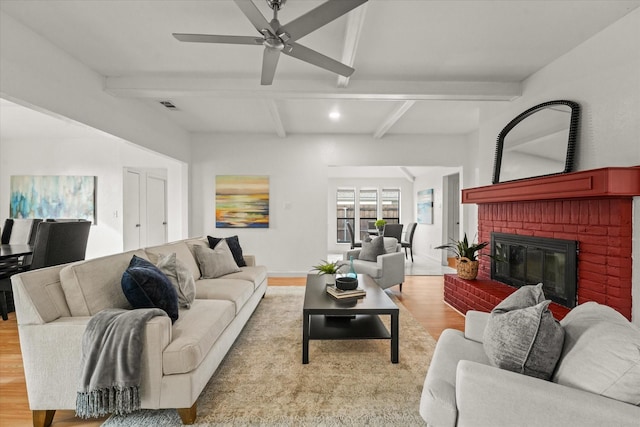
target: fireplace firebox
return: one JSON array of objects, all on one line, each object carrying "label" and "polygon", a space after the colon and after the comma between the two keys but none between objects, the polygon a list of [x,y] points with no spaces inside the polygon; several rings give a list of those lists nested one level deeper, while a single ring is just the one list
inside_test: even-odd
[{"label": "fireplace firebox", "polygon": [[559,304],[571,308],[576,307],[577,281],[577,263],[578,245],[577,241],[499,233],[493,232],[491,236],[491,279],[516,287],[534,284],[543,283],[543,289],[546,297]]}]

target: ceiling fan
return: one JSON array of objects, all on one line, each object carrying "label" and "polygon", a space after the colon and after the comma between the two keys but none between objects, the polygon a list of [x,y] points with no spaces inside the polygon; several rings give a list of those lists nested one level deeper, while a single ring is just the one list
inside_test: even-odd
[{"label": "ceiling fan", "polygon": [[353,68],[297,43],[297,40],[343,15],[366,2],[368,0],[330,0],[285,25],[281,25],[277,17],[278,12],[287,0],[266,0],[268,5],[273,11],[273,18],[269,23],[251,0],[233,0],[262,36],[261,37],[174,33],[172,34],[178,41],[186,42],[264,45],[261,81],[261,85],[271,85],[273,81],[277,64],[281,53],[288,55],[343,76],[348,77],[355,71]]}]

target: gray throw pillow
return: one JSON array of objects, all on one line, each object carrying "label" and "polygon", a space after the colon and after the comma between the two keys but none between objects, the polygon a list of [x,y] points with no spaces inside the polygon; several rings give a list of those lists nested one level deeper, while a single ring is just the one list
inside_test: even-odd
[{"label": "gray throw pillow", "polygon": [[359,254],[358,259],[367,261],[371,261],[376,262],[378,256],[384,254],[384,242],[382,236],[378,236],[373,238],[368,242],[362,242],[362,248]]},{"label": "gray throw pillow", "polygon": [[495,307],[485,329],[483,339],[483,347],[492,365],[507,370],[546,380],[550,379],[562,352],[564,337],[564,331],[561,325],[553,316],[548,307],[551,301],[545,300],[542,290],[542,283],[534,286],[524,286]]},{"label": "gray throw pillow", "polygon": [[194,278],[190,270],[183,262],[176,258],[176,253],[169,254],[160,254],[158,261],[156,265],[168,278],[176,290],[178,297],[178,301],[181,307],[190,308],[191,304],[195,298],[195,283]]},{"label": "gray throw pillow", "polygon": [[216,278],[228,274],[241,271],[233,257],[230,248],[225,240],[220,240],[213,250],[204,246],[195,245],[194,248],[197,260],[203,279]]}]

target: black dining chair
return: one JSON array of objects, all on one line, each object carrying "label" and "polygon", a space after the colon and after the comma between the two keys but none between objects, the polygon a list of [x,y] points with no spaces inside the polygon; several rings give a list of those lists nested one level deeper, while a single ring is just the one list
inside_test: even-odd
[{"label": "black dining chair", "polygon": [[407,230],[405,233],[405,240],[401,241],[402,248],[405,248],[405,259],[407,259],[407,252],[410,251],[411,255],[412,262],[414,261],[413,256],[413,251],[412,249],[414,234],[417,227],[417,223],[413,222],[407,225]]},{"label": "black dining chair", "polygon": [[386,224],[384,227],[383,232],[383,236],[386,237],[391,237],[396,238],[399,244],[402,240],[402,234],[403,224]]},{"label": "black dining chair", "polygon": [[35,239],[31,263],[28,268],[30,270],[78,261],[85,259],[87,243],[91,225],[90,221],[80,220],[82,221],[48,222],[50,221],[40,223],[38,227]]},{"label": "black dining chair", "polygon": [[31,270],[68,263],[85,259],[87,243],[91,225],[90,221],[79,220],[81,221],[49,222],[39,222],[33,244],[33,251],[30,257],[30,263],[21,265],[17,268],[0,272],[0,309],[3,320],[8,320],[8,312],[13,311],[12,303],[13,299],[10,279],[12,275],[24,271]]},{"label": "black dining chair", "polygon": [[362,243],[360,242],[356,242],[355,240],[355,236],[353,228],[350,222],[346,223],[349,236],[351,245],[351,249],[353,249],[357,247],[362,247]]}]

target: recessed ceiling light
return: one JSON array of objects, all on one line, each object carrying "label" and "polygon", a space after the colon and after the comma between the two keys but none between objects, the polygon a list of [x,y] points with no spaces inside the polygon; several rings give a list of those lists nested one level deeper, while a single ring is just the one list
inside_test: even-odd
[{"label": "recessed ceiling light", "polygon": [[336,111],[333,111],[329,113],[329,115],[330,119],[334,120],[334,121],[339,119],[341,115],[340,112]]}]

